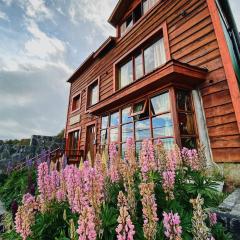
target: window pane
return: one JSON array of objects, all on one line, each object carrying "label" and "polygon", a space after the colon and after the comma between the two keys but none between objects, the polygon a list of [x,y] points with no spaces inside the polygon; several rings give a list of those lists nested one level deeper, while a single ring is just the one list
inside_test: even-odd
[{"label": "window pane", "polygon": [[113,128],[111,129],[110,130],[110,142],[118,142],[118,128]]},{"label": "window pane", "polygon": [[145,102],[144,100],[143,102],[142,102],[135,104],[134,103],[133,110],[133,115],[135,113],[142,112],[144,108]]},{"label": "window pane", "polygon": [[160,115],[152,118],[153,136],[155,138],[162,136],[173,136],[173,123],[170,112],[169,114]]},{"label": "window pane", "polygon": [[103,145],[107,144],[107,129],[103,130],[101,132],[101,145]]},{"label": "window pane", "polygon": [[177,90],[177,105],[179,110],[186,111],[191,111],[191,99],[190,92],[188,91],[181,90]]},{"label": "window pane", "polygon": [[143,3],[143,12],[144,14],[155,5],[158,0],[144,0]]},{"label": "window pane", "polygon": [[133,75],[132,60],[130,61],[124,65],[120,67],[119,72],[119,88],[122,88],[133,82]]},{"label": "window pane", "polygon": [[[163,143],[164,147],[166,150],[170,150],[173,149],[174,145],[174,143],[175,143],[173,138],[163,138],[165,139],[160,139]],[[158,141],[156,138],[154,141],[155,145]]]},{"label": "window pane", "polygon": [[105,117],[102,117],[101,129],[104,129],[108,127],[108,116],[103,116]]},{"label": "window pane", "polygon": [[186,147],[187,148],[192,149],[196,148],[196,139],[194,138],[181,138],[182,147]]},{"label": "window pane", "polygon": [[122,155],[121,153],[122,158],[124,158],[126,149],[126,144],[124,143],[125,144],[121,144],[121,149]]},{"label": "window pane", "polygon": [[73,111],[80,108],[80,95],[78,95],[73,98],[72,107],[72,111]]},{"label": "window pane", "polygon": [[131,107],[128,107],[122,110],[122,124],[127,123],[132,121],[132,117],[130,115]]},{"label": "window pane", "polygon": [[134,14],[134,23],[135,23],[141,18],[142,14],[142,10],[141,3],[134,9],[133,16]]},{"label": "window pane", "polygon": [[136,122],[135,125],[135,132],[136,140],[141,140],[149,138],[151,138],[150,127],[150,120],[148,119],[144,119],[146,120],[141,120]]},{"label": "window pane", "polygon": [[192,114],[180,113],[178,115],[179,119],[179,123],[180,133],[183,135],[191,135],[195,133],[194,130],[194,125],[193,118]]},{"label": "window pane", "polygon": [[151,106],[152,114],[155,115],[156,115],[160,113],[170,111],[170,107],[169,94],[167,91],[166,93],[156,96],[152,98],[151,99]]},{"label": "window pane", "polygon": [[118,126],[119,124],[119,112],[114,112],[116,113],[111,114],[110,119],[110,124],[111,128],[113,126]]},{"label": "window pane", "polygon": [[142,142],[136,142],[135,146],[136,150],[136,157],[139,157],[140,152],[141,148]]},{"label": "window pane", "polygon": [[95,104],[99,101],[99,87],[97,82],[93,83],[89,88],[89,106],[91,106]]},{"label": "window pane", "polygon": [[162,38],[156,42],[152,45],[146,49],[144,51],[145,69],[145,73],[148,73],[152,71],[166,62],[166,60],[164,44],[163,38]]},{"label": "window pane", "polygon": [[135,74],[136,80],[142,77],[143,75],[143,67],[142,54],[139,54],[135,59]]},{"label": "window pane", "polygon": [[122,142],[126,142],[128,140],[126,139],[132,137],[133,139],[133,128],[134,130],[133,125],[133,123],[129,123],[129,124],[122,125]]}]

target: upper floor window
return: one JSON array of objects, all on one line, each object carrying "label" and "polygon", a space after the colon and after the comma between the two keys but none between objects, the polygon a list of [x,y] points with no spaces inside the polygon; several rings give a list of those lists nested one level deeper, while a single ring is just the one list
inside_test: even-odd
[{"label": "upper floor window", "polygon": [[143,14],[144,14],[149,10],[156,4],[158,0],[143,0],[142,2]]},{"label": "upper floor window", "polygon": [[120,36],[123,36],[138,20],[149,10],[160,0],[142,0],[141,3],[138,4],[126,19],[121,25],[120,28]]},{"label": "upper floor window", "polygon": [[87,102],[87,106],[89,107],[99,102],[99,81],[98,79],[96,80],[88,86],[88,90],[87,88],[88,94],[87,92],[88,97]]},{"label": "upper floor window", "polygon": [[118,89],[120,89],[128,85],[134,81],[137,80],[147,74],[151,72],[162,65],[166,62],[166,56],[163,37],[154,41],[145,48],[143,48],[139,50],[130,58],[122,63],[118,68],[118,76],[117,85]]},{"label": "upper floor window", "polygon": [[72,106],[71,110],[74,111],[78,110],[79,108],[80,110],[80,94],[78,94],[74,96],[72,100]]}]

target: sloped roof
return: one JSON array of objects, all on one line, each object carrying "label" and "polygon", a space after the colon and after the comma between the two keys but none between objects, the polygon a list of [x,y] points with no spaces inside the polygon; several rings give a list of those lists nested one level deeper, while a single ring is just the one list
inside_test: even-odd
[{"label": "sloped roof", "polygon": [[132,0],[119,0],[112,13],[109,19],[108,18],[108,22],[113,26],[116,27],[116,26],[121,19],[124,13],[127,9],[130,4],[131,4]]}]

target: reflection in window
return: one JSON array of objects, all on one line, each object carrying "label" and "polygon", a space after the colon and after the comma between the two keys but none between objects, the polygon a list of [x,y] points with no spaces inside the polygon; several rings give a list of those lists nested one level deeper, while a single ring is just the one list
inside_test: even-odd
[{"label": "reflection in window", "polygon": [[166,114],[160,115],[152,118],[152,119],[153,137],[156,138],[163,136],[173,136],[173,123],[170,112]]},{"label": "reflection in window", "polygon": [[118,142],[118,128],[111,128],[110,131],[110,142]]},{"label": "reflection in window", "polygon": [[144,110],[145,104],[145,100],[141,102],[133,105],[133,109],[132,114],[133,115],[140,113],[142,113]]},{"label": "reflection in window", "polygon": [[182,147],[186,147],[187,148],[192,149],[197,147],[196,140],[193,136],[192,138],[181,138]]},{"label": "reflection in window", "polygon": [[122,111],[122,124],[127,123],[132,121],[132,117],[130,116],[131,108],[132,107],[126,107],[128,108],[124,108]]},{"label": "reflection in window", "polygon": [[161,94],[152,98],[151,99],[151,106],[152,114],[155,115],[165,112],[170,111],[170,107],[169,94],[168,92]]},{"label": "reflection in window", "polygon": [[165,53],[164,42],[163,38],[162,38],[156,42],[152,45],[146,49],[144,51],[144,56],[145,70],[145,74],[152,72],[152,71],[160,66],[166,62],[166,57]]},{"label": "reflection in window", "polygon": [[133,69],[132,60],[131,60],[125,64],[124,65],[120,67],[119,72],[119,88],[122,88],[133,82]]},{"label": "reflection in window", "polygon": [[179,113],[178,115],[179,119],[179,123],[180,133],[183,135],[193,135],[194,133],[194,125],[193,118],[192,114],[184,113]]},{"label": "reflection in window", "polygon": [[129,139],[130,137],[133,138],[133,129],[134,131],[133,123],[129,123],[129,124],[122,125],[122,142],[126,142],[128,137]]},{"label": "reflection in window", "polygon": [[178,90],[176,96],[177,94],[177,104],[178,110],[185,111],[191,111],[191,99],[190,92],[188,91],[182,90]]},{"label": "reflection in window", "polygon": [[150,125],[150,119],[146,119],[144,120],[136,121],[135,124],[135,136],[136,140],[141,140],[149,138],[151,138]]},{"label": "reflection in window", "polygon": [[105,130],[101,130],[101,145],[106,145],[107,143],[107,136],[108,138],[107,133],[107,129],[103,129]]},{"label": "reflection in window", "polygon": [[103,117],[102,118],[101,128],[103,129],[106,129],[108,126],[108,119],[109,117],[108,116],[105,116]]},{"label": "reflection in window", "polygon": [[120,29],[121,35],[122,37],[133,24],[133,17],[131,14],[121,26]]},{"label": "reflection in window", "polygon": [[135,58],[135,78],[136,80],[142,77],[143,75],[143,61],[142,54],[140,54],[136,57]]},{"label": "reflection in window", "polygon": [[110,119],[110,125],[111,127],[116,126],[118,126],[119,122],[119,112],[114,112],[116,113],[111,114]]}]

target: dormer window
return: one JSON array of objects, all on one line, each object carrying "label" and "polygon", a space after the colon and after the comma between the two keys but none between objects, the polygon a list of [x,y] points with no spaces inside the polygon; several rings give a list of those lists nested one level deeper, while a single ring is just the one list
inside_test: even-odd
[{"label": "dormer window", "polygon": [[124,36],[129,29],[145,14],[160,0],[142,0],[134,9],[121,25],[120,28],[120,36]]}]

